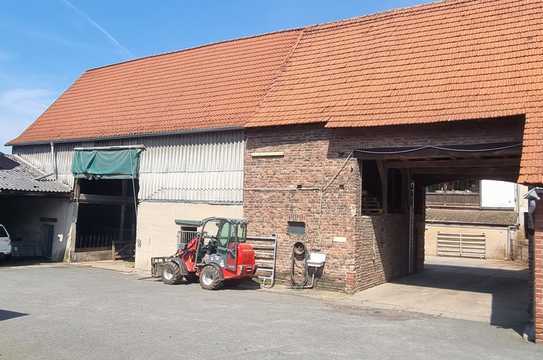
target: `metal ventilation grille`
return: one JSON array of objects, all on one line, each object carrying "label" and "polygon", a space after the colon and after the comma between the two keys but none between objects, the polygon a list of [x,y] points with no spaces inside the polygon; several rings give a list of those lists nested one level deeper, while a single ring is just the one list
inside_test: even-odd
[{"label": "metal ventilation grille", "polygon": [[484,233],[480,234],[450,233],[446,233],[438,232],[437,237],[437,252],[438,256],[464,257],[473,258],[479,258],[484,259],[486,255],[486,236]]}]

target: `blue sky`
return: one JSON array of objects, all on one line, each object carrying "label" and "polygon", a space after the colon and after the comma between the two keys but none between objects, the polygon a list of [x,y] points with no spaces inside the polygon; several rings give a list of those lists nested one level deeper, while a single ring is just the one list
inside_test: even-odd
[{"label": "blue sky", "polygon": [[115,0],[1,0],[0,8],[0,151],[11,151],[2,145],[17,135],[42,112],[86,69],[138,57],[196,46],[200,44],[352,17],[422,3],[416,0],[301,0],[297,1],[279,0],[260,1],[256,0],[176,0]]}]

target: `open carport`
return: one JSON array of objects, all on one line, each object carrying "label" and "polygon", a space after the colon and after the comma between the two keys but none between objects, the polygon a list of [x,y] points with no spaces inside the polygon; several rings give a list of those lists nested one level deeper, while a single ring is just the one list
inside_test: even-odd
[{"label": "open carport", "polygon": [[[355,155],[366,169],[374,163],[376,177],[371,177],[376,184],[366,183],[366,191],[376,189],[373,193],[384,205],[383,213],[388,213],[392,202],[388,197],[403,193],[408,204],[403,215],[405,221],[399,224],[400,230],[397,234],[376,240],[382,243],[381,254],[386,256],[388,248],[397,247],[396,260],[388,265],[390,282],[365,291],[358,295],[361,301],[419,312],[487,322],[494,325],[514,329],[521,334],[525,331],[532,338],[534,334],[533,325],[528,325],[532,320],[536,311],[533,300],[538,294],[533,288],[534,230],[533,222],[527,226],[531,229],[530,267],[505,261],[487,261],[475,259],[458,259],[447,257],[428,257],[425,253],[426,209],[425,188],[430,185],[459,180],[478,179],[490,179],[514,182],[519,178],[522,151],[522,117],[512,117],[503,121],[509,121],[511,128],[508,132],[502,131],[499,137],[507,141],[484,140],[483,133],[476,135],[464,134],[463,143],[452,142],[457,135],[454,129],[449,129],[449,144],[440,144],[433,140],[432,144],[415,146],[367,147],[353,150]],[[465,252],[475,257],[482,245],[474,239],[466,238],[463,244]],[[391,182],[390,175],[395,173],[406,174],[407,182]]]},{"label": "open carport", "polygon": [[75,215],[73,204],[70,198],[71,189],[65,185],[51,179],[51,174],[46,174],[36,169],[16,156],[0,154],[0,224],[4,225],[8,231],[11,238],[12,252],[13,258],[42,258],[55,261],[63,261],[66,247],[70,239],[72,224]]}]

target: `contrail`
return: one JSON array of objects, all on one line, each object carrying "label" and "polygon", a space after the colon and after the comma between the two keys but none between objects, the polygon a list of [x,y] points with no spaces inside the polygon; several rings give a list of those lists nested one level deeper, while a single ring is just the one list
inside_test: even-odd
[{"label": "contrail", "polygon": [[126,55],[130,57],[134,56],[128,49],[121,44],[105,29],[101,26],[84,12],[75,6],[68,0],[61,0],[63,3],[74,11],[80,16],[84,18],[89,23],[104,35],[109,41]]}]

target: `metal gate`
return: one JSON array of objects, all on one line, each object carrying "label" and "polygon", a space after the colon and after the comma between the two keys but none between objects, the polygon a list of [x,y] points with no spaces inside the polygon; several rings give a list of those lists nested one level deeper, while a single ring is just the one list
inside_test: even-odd
[{"label": "metal gate", "polygon": [[253,245],[254,251],[255,249],[256,264],[258,268],[257,274],[262,286],[265,287],[273,287],[275,283],[276,256],[277,254],[277,237],[274,235],[270,236],[247,236],[247,242]]},{"label": "metal gate", "polygon": [[452,233],[446,233],[438,232],[437,237],[437,255],[440,256],[463,257],[484,259],[486,255],[486,236],[484,233],[480,234]]}]

